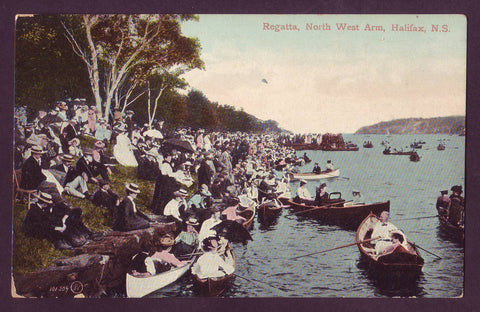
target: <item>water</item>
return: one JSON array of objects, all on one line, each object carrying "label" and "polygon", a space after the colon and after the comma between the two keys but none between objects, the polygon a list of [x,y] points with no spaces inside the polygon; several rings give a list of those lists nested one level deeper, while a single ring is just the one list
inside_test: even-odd
[{"label": "water", "polygon": [[[404,148],[416,139],[427,142],[418,152],[421,157],[420,163],[410,162],[408,156],[386,156],[382,154],[383,148],[380,143],[386,137],[378,135],[344,135],[345,140],[351,140],[361,147],[358,152],[338,152],[306,151],[312,162],[301,168],[300,171],[311,171],[315,162],[319,162],[324,169],[327,159],[331,159],[336,167],[341,168],[341,177],[327,182],[328,192],[340,191],[345,199],[352,199],[352,190],[362,191],[361,202],[391,201],[390,215],[392,223],[403,230],[409,240],[443,258],[439,260],[427,253],[421,252],[425,262],[422,275],[413,283],[397,285],[376,280],[365,267],[355,246],[337,250],[320,255],[292,260],[288,258],[355,242],[355,232],[331,225],[325,225],[313,219],[294,216],[286,209],[271,225],[261,225],[256,219],[251,233],[254,241],[245,246],[238,244],[233,245],[237,263],[237,274],[250,280],[236,278],[223,297],[390,297],[399,296],[435,298],[462,296],[464,279],[464,246],[440,232],[436,218],[403,221],[399,219],[431,216],[436,214],[435,203],[440,190],[448,189],[455,184],[464,185],[464,137],[441,135],[392,135],[389,139],[393,148]],[[166,296],[185,297],[196,296],[191,280],[187,276],[175,284],[150,295],[150,297],[162,297]],[[446,151],[436,151],[440,139],[445,139]],[[375,146],[371,149],[362,149],[364,140],[371,140]],[[308,186],[313,195],[318,182],[311,182]],[[293,189],[299,186],[293,183]]]}]

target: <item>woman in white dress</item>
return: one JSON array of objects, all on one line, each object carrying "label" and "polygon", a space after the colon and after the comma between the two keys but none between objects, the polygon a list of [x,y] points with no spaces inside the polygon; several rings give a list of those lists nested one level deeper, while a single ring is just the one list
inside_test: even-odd
[{"label": "woman in white dress", "polygon": [[116,143],[113,149],[113,154],[116,159],[121,165],[129,167],[137,167],[138,163],[134,155],[133,150],[132,144],[125,131],[121,132],[116,138]]}]

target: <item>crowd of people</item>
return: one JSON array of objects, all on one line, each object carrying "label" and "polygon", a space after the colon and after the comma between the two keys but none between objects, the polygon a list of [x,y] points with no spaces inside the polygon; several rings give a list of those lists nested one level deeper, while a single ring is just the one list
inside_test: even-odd
[{"label": "crowd of people", "polygon": [[[240,212],[255,203],[261,203],[273,198],[268,195],[275,191],[277,195],[289,192],[287,171],[300,160],[292,149],[278,145],[279,135],[218,132],[208,132],[203,129],[178,128],[171,130],[163,129],[163,122],[154,122],[140,126],[134,120],[134,113],[115,111],[110,121],[98,117],[95,108],[87,105],[84,98],[66,102],[58,102],[52,110],[39,112],[27,119],[27,110],[22,107],[15,109],[15,157],[14,164],[21,189],[36,191],[35,199],[27,213],[22,227],[26,234],[51,240],[56,248],[78,247],[91,240],[102,239],[102,233],[95,233],[83,224],[82,207],[73,207],[69,202],[70,196],[89,202],[101,209],[109,209],[113,218],[112,231],[129,231],[147,228],[159,220],[176,222],[178,230],[171,249],[173,257],[167,257],[161,260],[175,266],[183,264],[174,259],[199,248],[205,251],[214,249],[213,236],[222,246],[222,240],[214,227],[223,221],[246,222]],[[124,194],[117,194],[110,187],[112,176],[116,174],[116,166],[136,167],[136,177],[128,177],[129,181],[124,185]],[[154,186],[149,207],[137,207],[136,198],[141,191],[137,181],[148,181]],[[140,257],[150,273],[162,250],[167,250],[166,245],[159,245],[156,251]]]}]

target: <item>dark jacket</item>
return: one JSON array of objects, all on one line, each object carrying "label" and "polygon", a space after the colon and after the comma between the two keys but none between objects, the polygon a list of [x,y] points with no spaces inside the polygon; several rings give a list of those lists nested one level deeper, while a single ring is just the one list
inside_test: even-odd
[{"label": "dark jacket", "polygon": [[111,190],[106,191],[100,188],[94,193],[94,194],[92,198],[92,203],[98,206],[113,210],[116,206],[117,201],[118,199],[118,195],[116,194]]},{"label": "dark jacket", "polygon": [[113,229],[119,231],[130,231],[134,230],[147,228],[150,226],[148,217],[146,216],[138,210],[135,213],[134,206],[129,197],[125,197],[118,206],[116,210],[115,216],[115,220],[113,225]]},{"label": "dark jacket", "polygon": [[46,180],[46,176],[42,173],[42,169],[39,163],[31,155],[24,163],[22,167],[21,174],[21,180],[20,187],[24,189],[31,190],[37,189],[42,182]]}]

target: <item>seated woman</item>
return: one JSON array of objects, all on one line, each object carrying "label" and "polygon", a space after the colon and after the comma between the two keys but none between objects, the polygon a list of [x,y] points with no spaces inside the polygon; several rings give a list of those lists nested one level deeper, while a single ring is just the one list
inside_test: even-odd
[{"label": "seated woman", "polygon": [[237,208],[239,207],[240,202],[238,198],[232,198],[229,207],[223,210],[221,214],[226,217],[224,218],[227,220],[235,221],[241,224],[246,221],[246,219],[238,214],[237,212]]},{"label": "seated woman", "polygon": [[184,230],[181,231],[175,239],[175,243],[172,248],[172,253],[177,257],[194,253],[198,246],[198,233],[195,227],[199,225],[198,221],[193,216],[186,222]]},{"label": "seated woman", "polygon": [[169,235],[160,238],[160,251],[154,251],[149,253],[145,252],[141,252],[133,257],[130,264],[130,270],[134,275],[139,276],[146,276],[155,275],[169,270],[173,267],[179,267],[183,266],[189,262],[187,261],[180,261],[170,252],[173,244],[174,244],[174,239]]},{"label": "seated woman", "polygon": [[202,249],[206,252],[202,255],[201,255],[192,267],[192,273],[202,279],[207,278],[212,278],[225,276],[233,273],[235,269],[231,263],[227,262],[223,254],[220,254],[221,246],[219,246],[219,239],[216,237],[208,237],[203,240],[202,245]]}]

